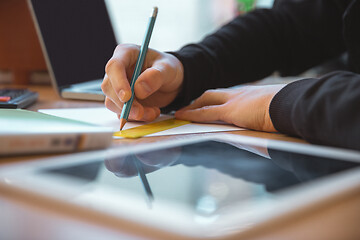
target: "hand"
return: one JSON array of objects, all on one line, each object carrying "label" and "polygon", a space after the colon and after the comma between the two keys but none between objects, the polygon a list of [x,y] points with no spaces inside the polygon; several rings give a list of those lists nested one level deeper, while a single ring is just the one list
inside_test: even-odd
[{"label": "hand", "polygon": [[139,154],[123,156],[119,157],[112,157],[104,160],[105,165],[108,170],[112,172],[119,177],[131,177],[139,175],[135,165],[134,160],[139,161],[145,173],[146,174],[160,169],[171,165],[179,159],[182,151],[182,147],[174,147],[168,149],[158,150]]},{"label": "hand", "polygon": [[[158,117],[160,113],[160,108],[170,104],[175,98],[179,91],[183,81],[183,67],[181,63],[177,58],[170,54],[164,53],[149,49],[144,62],[143,69],[134,86],[135,98],[129,116],[129,120],[146,121],[151,121]],[[123,44],[117,46],[112,57],[108,62],[106,66],[106,73],[103,82],[101,86],[102,90],[106,96],[105,105],[108,109],[120,115],[122,110],[123,104],[131,98],[131,94],[130,82],[139,53],[140,47],[135,45]]]},{"label": "hand", "polygon": [[278,91],[286,85],[280,84],[278,85],[256,86],[246,86],[235,89],[224,89],[208,90],[191,104],[175,113],[175,118],[197,122],[204,122],[221,121],[236,125],[237,126],[257,130],[271,132],[276,132],[269,115],[269,106],[272,99]]}]

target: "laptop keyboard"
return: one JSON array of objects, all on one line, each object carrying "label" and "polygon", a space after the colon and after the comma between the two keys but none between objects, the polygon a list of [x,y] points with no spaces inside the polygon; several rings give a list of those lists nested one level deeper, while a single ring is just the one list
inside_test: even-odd
[{"label": "laptop keyboard", "polygon": [[34,103],[38,98],[38,93],[30,91],[31,90],[25,89],[18,89],[6,88],[4,89],[0,89],[0,108],[24,108]]},{"label": "laptop keyboard", "polygon": [[102,91],[101,87],[92,87],[94,88],[89,88],[89,91],[98,93],[102,93]]}]

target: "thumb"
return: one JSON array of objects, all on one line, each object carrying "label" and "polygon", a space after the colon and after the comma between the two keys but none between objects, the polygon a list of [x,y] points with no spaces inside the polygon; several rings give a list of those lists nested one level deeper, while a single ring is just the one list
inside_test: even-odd
[{"label": "thumb", "polygon": [[161,70],[155,67],[151,67],[151,68],[146,69],[139,77],[136,82],[134,87],[135,93],[137,98],[142,99],[144,99],[148,97],[158,90],[162,85],[164,81],[163,78],[163,74],[164,75]]}]

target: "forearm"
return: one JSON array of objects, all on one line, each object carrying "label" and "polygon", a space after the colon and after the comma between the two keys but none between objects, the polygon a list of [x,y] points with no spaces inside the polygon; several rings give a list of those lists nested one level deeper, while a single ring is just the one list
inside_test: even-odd
[{"label": "forearm", "polygon": [[318,79],[306,79],[295,82],[288,85],[277,93],[270,104],[270,117],[275,128],[280,132],[291,135],[299,136],[312,143],[342,147],[356,149],[360,149],[360,111],[358,110],[360,105],[360,75],[349,72],[335,72]]},{"label": "forearm", "polygon": [[197,44],[188,45],[173,54],[184,64],[184,80],[180,96],[175,103],[177,107],[186,105],[192,100],[201,95],[205,90],[222,87],[227,87],[262,79],[277,70],[284,75],[295,75],[328,59],[339,55],[344,49],[341,32],[341,21],[342,11],[332,1],[324,0],[306,0],[299,3],[295,1],[286,1],[286,4],[279,4],[273,9],[259,9],[237,18]]},{"label": "forearm", "polygon": [[269,75],[279,68],[279,63],[282,58],[280,52],[275,45],[276,39],[279,35],[275,26],[277,21],[274,19],[270,25],[275,27],[269,28],[266,22],[270,22],[268,18],[276,18],[272,10],[261,9],[237,18],[214,33],[208,36],[201,43],[187,45],[178,51],[173,53],[182,63],[184,67],[184,79],[182,89],[182,97],[181,101],[183,106],[188,104],[192,100],[200,96],[205,90],[218,88],[228,87],[261,79]]}]

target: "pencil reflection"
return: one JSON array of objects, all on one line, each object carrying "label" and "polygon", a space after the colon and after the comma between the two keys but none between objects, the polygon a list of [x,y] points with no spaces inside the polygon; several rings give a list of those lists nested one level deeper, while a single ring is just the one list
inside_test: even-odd
[{"label": "pencil reflection", "polygon": [[152,208],[152,204],[154,200],[154,195],[152,191],[148,180],[146,174],[150,173],[157,170],[170,165],[177,161],[181,153],[181,148],[172,148],[169,152],[169,149],[152,152],[152,154],[132,154],[130,155],[107,159],[104,162],[107,169],[115,174],[117,177],[124,178],[139,176],[142,185],[146,195],[146,201],[149,208]]},{"label": "pencil reflection", "polygon": [[154,199],[153,193],[152,192],[150,186],[143,169],[141,164],[139,160],[137,159],[135,155],[131,155],[131,157],[133,160],[133,162],[137,170],[139,178],[140,178],[142,185],[143,186],[147,197],[147,202],[150,209],[152,206],[152,202]]},{"label": "pencil reflection", "polygon": [[128,155],[130,156],[108,159],[104,161],[105,165],[107,169],[114,173],[117,177],[124,178],[128,177],[139,176],[142,185],[146,195],[146,201],[149,208],[152,208],[152,203],[154,199],[154,196],[146,176],[146,173],[155,170],[151,167],[146,168],[146,171],[144,171],[144,166],[135,155]]}]

